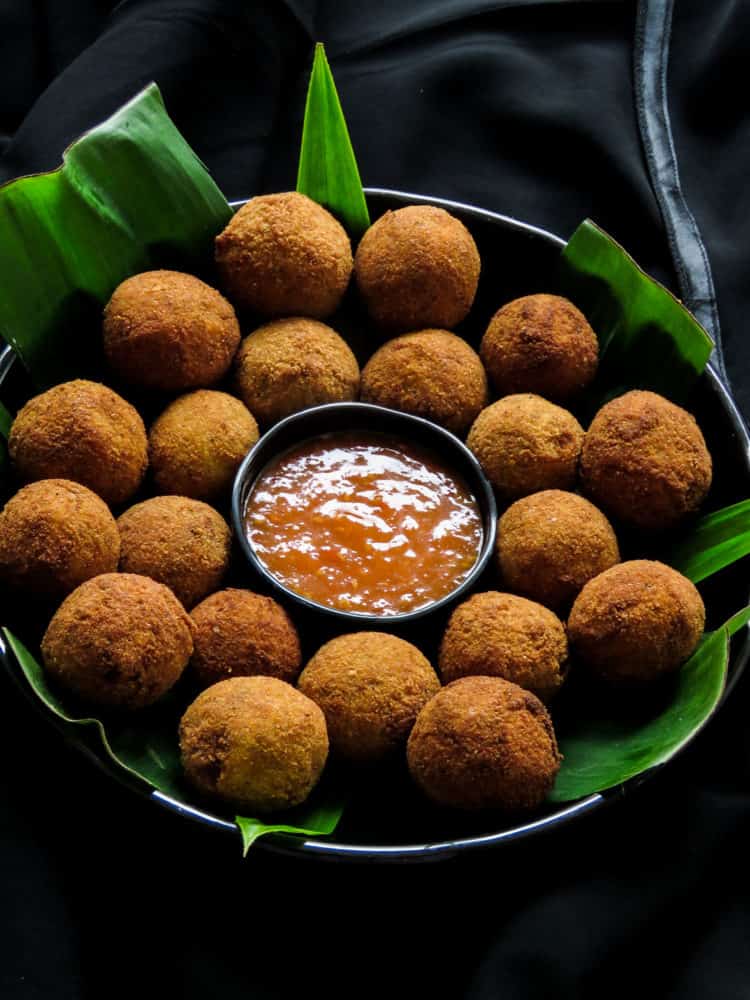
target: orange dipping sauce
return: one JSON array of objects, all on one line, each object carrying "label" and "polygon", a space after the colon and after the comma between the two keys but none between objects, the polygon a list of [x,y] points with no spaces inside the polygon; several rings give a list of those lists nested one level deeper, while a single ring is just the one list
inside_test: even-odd
[{"label": "orange dipping sauce", "polygon": [[477,559],[482,541],[482,519],[477,501],[464,482],[427,451],[385,435],[363,432],[340,432],[321,436],[292,448],[263,469],[249,497],[245,514],[246,534],[261,562],[280,582],[298,594],[323,605],[354,612],[391,616],[422,608],[453,591],[470,572]]}]

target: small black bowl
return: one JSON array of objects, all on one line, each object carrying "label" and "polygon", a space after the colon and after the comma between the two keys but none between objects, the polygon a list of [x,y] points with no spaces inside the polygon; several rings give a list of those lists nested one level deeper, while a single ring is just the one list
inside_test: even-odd
[{"label": "small black bowl", "polygon": [[[474,456],[462,442],[447,430],[425,419],[379,406],[356,402],[346,402],[317,406],[296,413],[281,421],[263,435],[243,461],[237,472],[232,492],[232,520],[235,533],[244,554],[253,568],[279,596],[295,602],[306,610],[356,626],[398,626],[431,615],[455,601],[473,586],[485,568],[494,550],[497,520],[497,510],[492,488]],[[267,465],[291,447],[333,432],[358,430],[383,433],[429,449],[462,478],[476,498],[482,518],[483,532],[479,553],[470,573],[448,594],[424,606],[405,613],[387,616],[339,609],[313,601],[284,585],[261,561],[246,534],[244,524],[247,502],[255,483]]]}]

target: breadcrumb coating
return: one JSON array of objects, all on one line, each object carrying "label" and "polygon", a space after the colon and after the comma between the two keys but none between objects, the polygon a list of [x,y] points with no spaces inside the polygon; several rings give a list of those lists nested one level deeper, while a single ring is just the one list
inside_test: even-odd
[{"label": "breadcrumb coating", "polygon": [[379,327],[394,332],[432,328],[451,329],[464,319],[472,306],[478,285],[481,262],[475,242],[463,223],[443,209],[424,205],[415,205],[384,213],[364,234],[357,250],[354,265],[356,282],[370,316]]},{"label": "breadcrumb coating", "polygon": [[254,197],[240,208],[215,242],[215,257],[222,284],[231,300],[241,307],[268,317],[291,316],[297,315],[325,319],[336,310],[348,286],[353,264],[350,240],[344,229],[331,213],[303,194],[289,192]]},{"label": "breadcrumb coating", "polygon": [[203,687],[234,676],[266,675],[292,683],[296,680],[301,668],[301,653],[298,633],[287,612],[273,599],[246,590],[226,589],[211,595],[193,608],[191,615],[194,625],[194,652],[190,667]]},{"label": "breadcrumb coating", "polygon": [[219,381],[229,368],[240,342],[240,329],[233,308],[220,293],[193,275],[167,270],[155,270],[134,275],[116,288],[104,311],[103,334],[105,356],[112,369],[129,383],[149,389],[171,392],[212,385]]},{"label": "breadcrumb coating", "polygon": [[510,811],[532,810],[540,804],[552,788],[561,760],[551,720],[542,702],[529,691],[498,677],[472,676],[456,680],[439,691],[420,712],[408,741],[407,758],[412,777],[428,797],[442,805],[463,809],[495,808]]},{"label": "breadcrumb coating", "polygon": [[614,399],[599,410],[586,433],[581,456],[581,480],[584,491],[606,510],[622,520],[647,529],[667,529],[699,508],[710,488],[712,477],[712,461],[699,427],[691,414],[656,393],[640,390],[634,390]]},{"label": "breadcrumb coating", "polygon": [[501,677],[533,693],[544,702],[549,701],[560,688],[567,673],[568,646],[564,627],[555,614],[538,603],[513,595],[496,592],[486,592],[473,595],[453,611],[442,640],[439,656],[439,668],[444,684],[465,676],[481,675]]},{"label": "breadcrumb coating", "polygon": [[568,605],[588,581],[620,560],[618,541],[609,521],[593,504],[576,494],[559,490],[545,490],[520,499],[510,506],[499,520],[496,545],[501,579],[507,588],[554,609]]},{"label": "breadcrumb coating", "polygon": [[701,638],[705,624],[705,608],[701,597],[692,582],[667,565],[651,560],[632,560],[613,567],[589,582],[583,589],[572,607],[568,622],[569,639],[575,655],[596,674],[608,682],[646,682],[677,669],[691,656]]},{"label": "breadcrumb coating", "polygon": [[480,346],[480,355],[497,394],[531,392],[556,401],[567,400],[591,382],[598,366],[598,341],[586,318],[570,301],[557,295],[535,294],[514,300],[504,306],[493,316]]},{"label": "breadcrumb coating", "polygon": [[395,409],[431,420],[462,436],[487,402],[487,379],[479,357],[463,339],[445,330],[430,329],[410,333],[390,340],[372,356],[362,372],[361,397],[363,401]]},{"label": "breadcrumb coating", "polygon": [[584,436],[583,428],[571,413],[535,394],[522,393],[507,396],[490,405],[478,415],[468,434],[467,445],[477,458],[485,474],[502,499],[515,499],[545,489],[569,489],[575,484],[579,458]]},{"label": "breadcrumb coating", "polygon": [[133,710],[151,705],[164,695],[180,677],[193,651],[192,623],[181,605],[168,588],[146,577],[124,573],[107,573],[86,581],[68,596],[53,617],[42,641],[41,650],[45,669],[55,681],[83,699],[105,707]]},{"label": "breadcrumb coating", "polygon": [[276,677],[234,677],[216,683],[201,693],[183,715],[179,729],[181,756],[187,778],[203,793],[223,800],[251,815],[289,808],[302,803],[317,784],[327,759],[328,745],[325,720],[319,708],[299,691]]},{"label": "breadcrumb coating", "polygon": [[18,413],[12,425],[8,443],[10,457],[18,477],[26,481],[55,478],[68,479],[88,487],[110,505],[126,502],[139,488],[147,467],[147,438],[142,419],[134,408],[120,396],[104,385],[86,380],[74,380],[54,387],[28,401]]},{"label": "breadcrumb coating", "polygon": [[415,646],[393,635],[373,632],[359,632],[338,636],[321,647],[304,668],[298,683],[299,689],[319,705],[325,715],[332,751],[352,761],[371,762],[385,758],[403,745],[421,708],[440,687],[440,683],[429,661]]}]

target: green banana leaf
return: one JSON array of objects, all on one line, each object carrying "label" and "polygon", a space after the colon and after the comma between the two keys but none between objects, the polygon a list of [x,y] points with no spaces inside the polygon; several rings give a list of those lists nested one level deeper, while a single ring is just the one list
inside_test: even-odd
[{"label": "green banana leaf", "polygon": [[[42,666],[25,645],[8,628],[2,628],[3,633],[18,662],[24,677],[33,692],[54,716],[70,741],[97,752],[97,747],[89,741],[89,734],[93,735],[112,763],[130,780],[141,786],[156,789],[184,804],[189,793],[184,784],[177,738],[178,723],[185,706],[167,696],[164,702],[133,720],[112,717],[105,723],[95,717],[79,715],[49,686]],[[344,803],[329,792],[328,799],[314,793],[311,801],[286,813],[264,819],[236,816],[235,821],[242,837],[244,855],[260,836],[276,833],[306,837],[332,833],[343,813]]]},{"label": "green banana leaf", "polygon": [[4,291],[0,301],[0,336],[10,343],[40,388],[86,373],[101,354],[97,342],[102,307],[118,284],[131,274],[158,266],[201,272],[212,255],[213,239],[231,217],[231,209],[210,175],[168,117],[157,85],[151,84],[112,116],[74,142],[64,153],[62,166],[52,172],[19,178],[0,187],[0,272]]},{"label": "green banana leaf", "polygon": [[726,682],[730,637],[750,621],[750,608],[746,608],[733,616],[724,626],[704,636],[695,652],[677,675],[673,695],[665,709],[653,718],[604,718],[597,714],[588,718],[582,715],[573,720],[559,741],[563,762],[550,798],[554,802],[572,801],[616,786],[629,779],[668,761],[702,728],[719,703]]},{"label": "green banana leaf", "polygon": [[705,330],[692,315],[667,289],[644,272],[618,243],[589,219],[579,226],[561,253],[558,290],[578,306],[590,322],[600,341],[600,361],[598,375],[589,398],[594,407],[631,388],[651,389],[677,402],[684,402],[697,377],[702,373],[713,349],[713,342]]},{"label": "green banana leaf", "polygon": [[750,554],[750,500],[746,500],[704,516],[692,525],[689,534],[674,545],[664,556],[664,560],[695,583],[704,580],[713,574]]},{"label": "green banana leaf", "polygon": [[323,44],[317,43],[307,96],[298,169],[297,190],[323,205],[336,215],[353,238],[358,238],[370,225],[368,209],[346,123]]}]

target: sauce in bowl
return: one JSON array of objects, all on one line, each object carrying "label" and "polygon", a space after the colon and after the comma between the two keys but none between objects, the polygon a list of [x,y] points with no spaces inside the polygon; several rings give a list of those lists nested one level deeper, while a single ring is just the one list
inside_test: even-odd
[{"label": "sauce in bowl", "polygon": [[386,435],[359,431],[331,433],[297,445],[267,465],[258,478],[247,501],[244,520],[246,535],[261,562],[285,587],[319,604],[353,612],[391,616],[417,610],[449,594],[468,576],[477,560],[482,542],[482,518],[477,501],[465,483],[430,451]]}]

